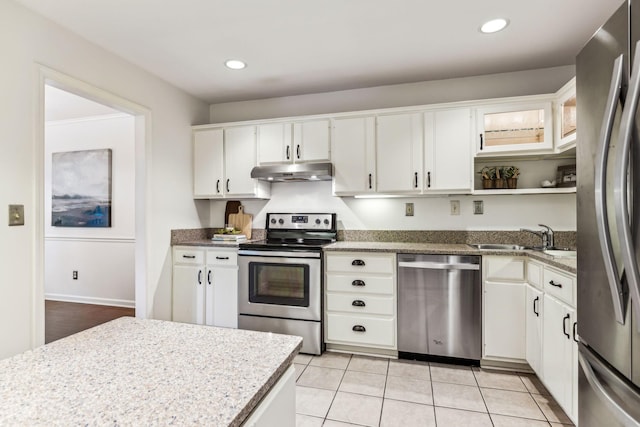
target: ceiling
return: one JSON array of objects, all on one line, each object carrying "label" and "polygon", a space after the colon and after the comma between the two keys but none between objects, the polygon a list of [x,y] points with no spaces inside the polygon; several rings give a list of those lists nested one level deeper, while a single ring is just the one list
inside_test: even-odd
[{"label": "ceiling", "polygon": [[[599,26],[622,4],[622,0],[394,0],[162,0],[111,0],[97,1],[75,0],[15,0],[94,43],[107,49],[208,103],[228,102],[505,72],[573,64],[575,56]],[[507,17],[511,22],[505,31],[488,35],[479,32],[480,24],[495,17]],[[235,71],[225,68],[224,61],[231,58],[243,59],[249,65],[243,70]]]}]

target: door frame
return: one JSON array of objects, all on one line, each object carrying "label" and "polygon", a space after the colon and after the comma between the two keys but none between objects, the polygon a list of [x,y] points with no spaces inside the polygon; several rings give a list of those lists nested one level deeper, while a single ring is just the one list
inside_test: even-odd
[{"label": "door frame", "polygon": [[148,236],[150,236],[148,215],[151,195],[150,183],[151,167],[151,141],[152,117],[151,110],[115,94],[63,73],[40,64],[36,64],[35,114],[34,133],[35,176],[34,213],[35,222],[34,233],[34,261],[35,267],[33,271],[32,347],[43,345],[45,340],[44,277],[45,258],[44,253],[44,174],[45,116],[45,85],[49,85],[110,107],[135,117],[135,285],[135,315],[139,318],[146,318],[151,315],[147,278],[149,254]]}]

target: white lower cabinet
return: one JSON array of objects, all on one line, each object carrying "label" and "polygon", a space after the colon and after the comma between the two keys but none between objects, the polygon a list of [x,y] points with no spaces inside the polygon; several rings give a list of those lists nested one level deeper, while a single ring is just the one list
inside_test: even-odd
[{"label": "white lower cabinet", "polygon": [[296,401],[295,369],[292,365],[285,372],[266,395],[243,423],[242,427],[295,427],[296,423],[295,405]]},{"label": "white lower cabinet", "polygon": [[578,369],[576,333],[577,323],[576,311],[574,306],[576,286],[574,275],[534,261],[529,261],[527,267],[528,271],[527,298],[527,329],[527,361],[554,398],[573,422],[577,422],[577,403]]},{"label": "white lower cabinet", "polygon": [[325,327],[325,341],[329,347],[333,345],[364,347],[368,349],[379,349],[393,350],[397,349],[396,330],[396,254],[390,253],[327,252],[326,258]]},{"label": "white lower cabinet", "polygon": [[526,302],[525,307],[526,329],[526,359],[528,363],[535,372],[541,372],[542,368],[542,351],[543,329],[544,303],[544,296],[543,292],[528,283],[526,286]]},{"label": "white lower cabinet", "polygon": [[524,279],[525,275],[525,258],[519,257],[483,256],[483,319],[483,359],[503,362],[524,363],[526,356],[526,331],[525,314],[523,309],[526,291]]},{"label": "white lower cabinet", "polygon": [[237,274],[238,270],[237,261],[237,248],[221,248],[209,249],[197,247],[174,247],[173,254],[173,265],[172,320],[178,322],[201,324],[233,328],[237,328]]},{"label": "white lower cabinet", "polygon": [[542,349],[542,381],[554,398],[571,418],[574,413],[573,403],[574,375],[574,368],[577,362],[577,355],[574,351],[575,346],[572,335],[573,324],[575,320],[575,310],[550,295],[544,294],[544,306],[543,327],[544,331]]}]

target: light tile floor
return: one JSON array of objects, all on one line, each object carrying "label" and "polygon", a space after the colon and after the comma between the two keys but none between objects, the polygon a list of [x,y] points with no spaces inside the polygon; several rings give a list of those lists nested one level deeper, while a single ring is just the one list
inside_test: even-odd
[{"label": "light tile floor", "polygon": [[370,357],[338,353],[327,352],[320,356],[298,355],[294,361],[297,375],[296,397],[297,427],[338,427],[353,426],[392,427],[396,426],[455,427],[527,427],[572,425],[568,418],[534,375],[513,373],[461,366]]}]

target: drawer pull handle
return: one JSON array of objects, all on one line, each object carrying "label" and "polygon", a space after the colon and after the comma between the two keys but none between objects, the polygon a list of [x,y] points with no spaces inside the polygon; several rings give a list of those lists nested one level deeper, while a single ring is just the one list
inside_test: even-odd
[{"label": "drawer pull handle", "polygon": [[364,326],[360,325],[354,325],[352,328],[353,331],[356,332],[366,332],[366,328]]},{"label": "drawer pull handle", "polygon": [[352,302],[352,306],[359,307],[365,307],[366,305],[364,301],[360,300],[355,300]]},{"label": "drawer pull handle", "polygon": [[550,280],[549,283],[552,286],[562,288],[562,284],[560,283],[556,283],[552,280]]},{"label": "drawer pull handle", "polygon": [[352,266],[365,266],[365,262],[363,260],[357,259],[352,261]]},{"label": "drawer pull handle", "polygon": [[219,260],[229,260],[229,259],[228,255],[227,257],[224,257],[216,256],[216,259]]},{"label": "drawer pull handle", "polygon": [[538,316],[539,318],[539,311],[537,310],[536,303],[537,301],[539,304],[539,297],[537,296],[533,301],[533,311],[537,318]]},{"label": "drawer pull handle", "polygon": [[208,270],[207,277],[207,281],[210,286],[212,284],[211,280],[211,276],[212,270]]},{"label": "drawer pull handle", "polygon": [[579,343],[580,342],[578,338],[577,337],[577,322],[574,322],[573,327],[573,340],[577,343]]},{"label": "drawer pull handle", "polygon": [[183,255],[182,257],[186,259],[194,259],[197,257],[194,255]]},{"label": "drawer pull handle", "polygon": [[199,270],[198,273],[198,284],[202,285],[202,270]]},{"label": "drawer pull handle", "polygon": [[365,282],[362,280],[355,280],[352,282],[352,286],[365,286]]}]

